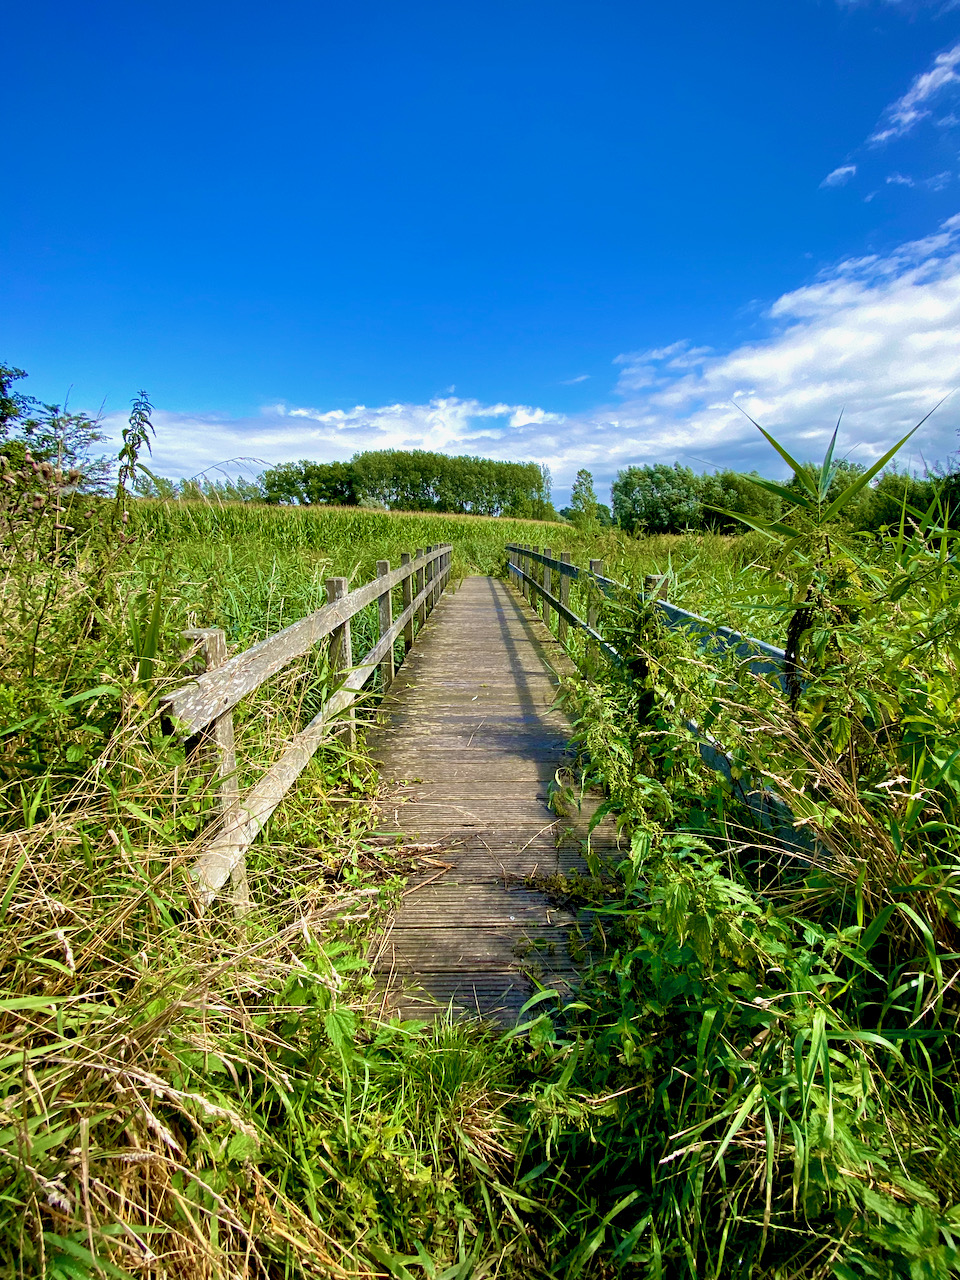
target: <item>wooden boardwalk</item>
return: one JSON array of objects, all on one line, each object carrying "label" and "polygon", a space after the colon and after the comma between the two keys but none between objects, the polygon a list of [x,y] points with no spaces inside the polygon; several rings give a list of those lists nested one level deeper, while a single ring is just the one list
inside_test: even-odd
[{"label": "wooden boardwalk", "polygon": [[381,725],[371,736],[371,749],[385,780],[395,784],[382,830],[401,832],[405,843],[421,845],[421,871],[412,879],[380,945],[376,963],[386,1013],[410,1017],[432,1016],[450,1004],[456,1016],[480,1016],[512,1026],[522,1005],[541,985],[569,990],[577,975],[568,944],[577,920],[542,891],[537,882],[580,866],[581,836],[547,807],[547,785],[570,760],[570,721],[553,707],[561,672],[571,669],[561,647],[528,607],[505,583],[493,578],[471,577],[443,596],[408,657],[381,708]]}]

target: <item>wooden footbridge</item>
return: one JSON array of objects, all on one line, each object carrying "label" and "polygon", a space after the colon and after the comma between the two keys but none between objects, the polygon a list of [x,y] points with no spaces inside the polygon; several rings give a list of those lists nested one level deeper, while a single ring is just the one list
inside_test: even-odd
[{"label": "wooden footbridge", "polygon": [[456,1012],[512,1020],[538,986],[568,991],[575,976],[567,942],[577,920],[538,888],[578,862],[580,841],[547,805],[549,787],[570,759],[570,724],[554,707],[559,675],[568,663],[561,647],[506,583],[490,577],[469,577],[437,607],[382,705],[382,726],[372,735],[371,747],[385,781],[398,787],[390,793],[385,824],[405,841],[420,845],[425,856],[422,872],[412,878],[375,957],[387,1010],[409,1017],[426,1015],[431,1007],[451,1005]]},{"label": "wooden footbridge", "polygon": [[[572,670],[563,645],[571,626],[614,662],[620,657],[596,629],[597,601],[619,585],[605,578],[597,560],[584,571],[546,549],[507,546],[508,580],[472,576],[451,584],[451,547],[444,545],[402,556],[398,569],[381,560],[375,580],[350,592],[346,579],[329,579],[325,607],[229,660],[222,630],[188,632],[206,658],[207,672],[162,698],[165,714],[216,763],[221,818],[192,869],[201,909],[229,885],[236,912],[250,910],[244,855],[321,743],[337,732],[355,742],[355,702],[369,681],[383,694],[367,741],[386,785],[376,825],[381,844],[393,839],[418,865],[372,954],[383,1013],[422,1017],[450,1007],[456,1016],[479,1016],[510,1025],[537,990],[569,991],[576,980],[576,957],[583,951],[576,918],[563,905],[560,877],[581,866],[585,814],[559,816],[548,804],[551,787],[572,764],[569,720],[554,706],[561,677]],[[232,710],[243,697],[322,641],[326,646],[335,686],[321,709],[245,796],[237,794]],[[782,661],[782,653],[663,603],[666,624],[686,627],[766,670]],[[352,632],[372,619],[377,641],[359,661],[353,655]],[[729,760],[713,742],[701,743],[706,762],[729,773]],[[569,584],[586,584],[584,620],[570,609]],[[617,838],[608,823],[590,837],[595,846],[613,846]]]}]

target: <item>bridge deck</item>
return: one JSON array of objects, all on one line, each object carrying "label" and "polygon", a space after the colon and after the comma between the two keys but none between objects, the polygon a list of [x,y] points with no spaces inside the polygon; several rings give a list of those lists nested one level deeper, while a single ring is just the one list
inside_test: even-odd
[{"label": "bridge deck", "polygon": [[401,832],[406,842],[424,845],[421,871],[411,879],[381,945],[376,963],[387,1011],[407,1017],[431,1016],[450,1003],[458,1016],[482,1016],[512,1026],[523,1003],[542,985],[569,989],[576,975],[568,944],[577,920],[537,888],[537,881],[579,866],[581,836],[547,807],[547,787],[559,769],[571,762],[569,720],[553,707],[560,672],[571,669],[561,647],[524,603],[500,580],[473,576],[442,598],[406,660],[382,708],[381,726],[372,736],[371,748],[384,778],[398,785],[383,829]]}]

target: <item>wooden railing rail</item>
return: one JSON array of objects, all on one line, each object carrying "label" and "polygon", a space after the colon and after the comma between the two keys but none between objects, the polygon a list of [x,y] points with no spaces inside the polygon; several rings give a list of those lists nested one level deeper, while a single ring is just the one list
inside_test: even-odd
[{"label": "wooden railing rail", "polygon": [[[633,593],[646,602],[655,604],[664,624],[672,629],[682,628],[690,631],[702,647],[729,651],[748,664],[751,670],[757,675],[776,675],[782,684],[786,654],[784,650],[684,610],[661,597],[665,579],[650,575],[645,580],[645,591]],[[616,593],[631,593],[625,585],[602,574],[602,561],[591,560],[589,572],[569,563],[569,555],[560,561],[552,557],[549,550],[513,544],[507,544],[508,570],[524,583],[524,594],[528,599],[549,597],[548,604],[553,605],[550,574],[555,571],[570,580],[586,581],[608,598]],[[596,640],[596,604],[591,602],[588,619],[584,621],[566,610],[566,622],[590,632]],[[540,566],[540,574],[524,571],[519,565],[520,558],[529,561],[532,570],[534,565]],[[612,659],[620,660],[613,647],[605,643],[605,650]]]},{"label": "wooden railing rail", "polygon": [[[567,589],[571,579],[588,577],[568,560],[556,560],[526,547],[509,544],[506,549],[508,553],[508,572],[512,573],[523,594],[536,609],[538,600],[542,603],[545,622],[549,625],[550,609],[558,616],[558,637],[564,641],[568,624],[581,630],[613,661],[619,664],[622,660],[619,654],[590,623],[582,619],[569,607]],[[521,568],[514,558],[526,557],[543,567],[543,576],[539,581],[535,574]],[[557,595],[553,594],[551,578],[547,576],[555,569],[560,573]],[[598,584],[611,582],[595,573],[590,579]]]},{"label": "wooden railing rail", "polygon": [[[378,562],[378,577],[371,582],[348,593],[346,578],[331,578],[326,583],[328,603],[319,610],[227,661],[222,630],[219,642],[209,640],[214,630],[186,634],[205,643],[208,671],[160,699],[161,707],[186,737],[207,730],[218,756],[223,817],[220,831],[204,847],[191,869],[204,905],[210,904],[229,879],[233,882],[235,908],[242,911],[246,892],[245,853],[327,735],[333,721],[339,717],[352,746],[356,729],[352,718],[341,714],[351,710],[361,689],[379,666],[387,687],[394,671],[394,645],[402,635],[405,653],[413,642],[415,617],[421,626],[449,581],[453,546],[445,544],[403,555],[399,569],[391,569],[387,561]],[[290,743],[244,798],[237,796],[233,752],[232,710],[241,698],[305,653],[324,636],[331,636],[331,669],[345,673],[342,682],[317,715]],[[375,600],[378,604],[379,640],[354,666],[349,621]],[[397,585],[402,587],[404,609],[393,619],[391,593]]]},{"label": "wooden railing rail", "polygon": [[189,734],[198,732],[295,659],[305,654],[323,637],[335,631],[368,605],[415,573],[421,626],[427,611],[428,596],[423,583],[424,569],[443,560],[444,583],[449,572],[450,546],[444,545],[417,552],[417,558],[332,601],[325,606],[163,697],[161,702],[164,712]]},{"label": "wooden railing rail", "polygon": [[[506,544],[505,550],[509,553],[514,552],[550,570],[574,580],[587,576],[606,595],[610,595],[615,591],[623,590],[623,586],[615,580],[603,576],[602,572],[582,569],[570,562],[569,553],[562,553],[564,558],[554,558],[549,548],[541,549],[523,544]],[[602,566],[602,561],[591,561],[591,565]]]},{"label": "wooden railing rail", "polygon": [[[783,686],[785,651],[726,627],[720,627],[663,599],[666,579],[647,576],[643,592],[637,592],[602,574],[602,561],[591,560],[589,571],[573,565],[565,552],[558,561],[549,550],[518,544],[506,544],[508,574],[535,609],[540,601],[545,623],[550,626],[550,609],[558,615],[558,639],[565,642],[567,625],[581,630],[612,661],[622,665],[623,657],[597,630],[596,594],[590,593],[587,621],[569,609],[567,593],[570,581],[577,580],[610,597],[616,592],[632,594],[644,602],[654,604],[666,626],[688,630],[702,647],[732,651],[755,674],[774,675]],[[783,800],[767,788],[749,791],[734,775],[732,757],[721,743],[692,720],[683,721],[698,740],[700,755],[709,768],[724,775],[764,827],[793,832],[793,814]],[[559,594],[552,592],[552,573],[559,573]],[[528,568],[521,567],[521,561],[527,561]]]}]

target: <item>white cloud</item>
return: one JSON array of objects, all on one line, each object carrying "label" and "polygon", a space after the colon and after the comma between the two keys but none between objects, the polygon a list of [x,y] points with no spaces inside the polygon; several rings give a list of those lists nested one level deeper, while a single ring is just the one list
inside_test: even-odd
[{"label": "white cloud", "polygon": [[[183,477],[240,454],[269,464],[306,457],[330,461],[369,448],[421,448],[547,463],[553,472],[561,504],[578,468],[591,468],[600,490],[621,467],[634,463],[682,461],[783,474],[779,459],[733,404],[733,400],[804,459],[819,456],[842,409],[841,447],[863,462],[876,458],[960,381],[960,218],[957,214],[930,235],[880,254],[846,260],[772,303],[761,317],[767,334],[722,354],[683,340],[618,356],[617,399],[591,411],[567,416],[536,407],[445,396],[426,403],[336,409],[272,406],[247,420],[158,412],[155,463],[161,473]],[[943,406],[909,446],[904,462],[943,459],[957,447],[960,395]],[[123,414],[105,424],[118,436]]]},{"label": "white cloud", "polygon": [[878,144],[904,136],[920,121],[930,115],[930,109],[925,105],[945,87],[960,81],[956,68],[960,60],[960,42],[950,49],[938,54],[929,70],[917,76],[905,94],[887,107],[882,116],[881,124],[868,141]]},{"label": "white cloud", "polygon": [[857,166],[851,163],[840,166],[832,171],[824,178],[820,184],[820,188],[826,188],[835,187],[843,185],[847,182],[856,174]]},{"label": "white cloud", "polygon": [[591,375],[587,374],[583,374],[572,378],[561,381],[560,385],[569,386],[580,384],[590,379]]},{"label": "white cloud", "polygon": [[[618,357],[623,403],[585,418],[570,418],[564,427],[564,456],[550,461],[558,475],[578,465],[601,464],[606,476],[627,463],[698,459],[712,465],[757,466],[769,473],[780,470],[777,458],[735,406],[734,402],[806,458],[819,454],[843,408],[842,444],[864,462],[878,456],[960,381],[960,217],[954,217],[932,236],[901,246],[886,255],[843,261],[813,282],[779,298],[765,313],[772,332],[723,355],[704,356],[684,343]],[[931,461],[955,450],[960,404],[949,403],[926,425],[910,456],[919,464],[921,451]],[[688,355],[699,359],[695,369],[671,368]]]},{"label": "white cloud", "polygon": [[885,180],[886,184],[900,185],[913,188],[916,185],[913,179],[898,172],[895,172],[887,176]]},{"label": "white cloud", "polygon": [[519,406],[512,413],[509,420],[509,426],[515,428],[553,423],[562,423],[565,415],[545,411],[539,408],[532,408],[524,406]]},{"label": "white cloud", "polygon": [[[399,403],[371,408],[361,404],[345,411],[279,404],[264,407],[258,416],[237,419],[211,415],[190,415],[159,411],[153,414],[158,436],[154,448],[156,468],[170,477],[189,477],[240,456],[264,466],[305,457],[320,461],[349,458],[354,452],[370,449],[426,449],[453,454],[470,453],[504,459],[517,458],[516,441],[529,437],[542,438],[543,428],[562,425],[565,416],[527,405],[485,404],[477,400],[446,396],[423,404]],[[116,439],[126,419],[123,414],[107,416],[104,427]],[[522,455],[540,460],[535,446]]]}]

